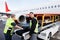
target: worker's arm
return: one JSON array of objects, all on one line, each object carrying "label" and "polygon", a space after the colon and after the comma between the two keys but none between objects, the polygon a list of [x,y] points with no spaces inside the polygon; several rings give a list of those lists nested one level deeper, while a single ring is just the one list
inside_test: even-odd
[{"label": "worker's arm", "polygon": [[33,34],[36,27],[37,21],[36,19],[32,19],[32,24],[30,32],[30,35]]},{"label": "worker's arm", "polygon": [[19,21],[18,20],[14,20],[16,24],[19,24]]},{"label": "worker's arm", "polygon": [[17,25],[15,27],[19,29],[23,29],[23,28]]},{"label": "worker's arm", "polygon": [[23,28],[19,26],[15,23],[14,22],[10,24],[16,28],[21,29],[23,29]]}]

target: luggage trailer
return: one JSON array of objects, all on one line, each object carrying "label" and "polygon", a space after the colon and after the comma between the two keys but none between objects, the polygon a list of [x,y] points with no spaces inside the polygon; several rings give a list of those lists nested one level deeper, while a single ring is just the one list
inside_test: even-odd
[{"label": "luggage trailer", "polygon": [[[43,40],[50,40],[53,35],[59,31],[60,23],[60,14],[34,14],[37,19],[39,23],[38,22],[39,26],[39,29],[38,27],[39,31],[38,36],[38,40],[42,39]],[[24,33],[21,35],[25,38],[23,39],[26,40],[30,37],[29,35],[29,31]]]}]

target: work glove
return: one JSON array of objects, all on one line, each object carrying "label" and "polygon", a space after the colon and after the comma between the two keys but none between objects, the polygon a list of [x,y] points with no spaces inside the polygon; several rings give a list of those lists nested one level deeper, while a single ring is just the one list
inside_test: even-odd
[{"label": "work glove", "polygon": [[15,32],[11,33],[14,34],[15,34]]}]

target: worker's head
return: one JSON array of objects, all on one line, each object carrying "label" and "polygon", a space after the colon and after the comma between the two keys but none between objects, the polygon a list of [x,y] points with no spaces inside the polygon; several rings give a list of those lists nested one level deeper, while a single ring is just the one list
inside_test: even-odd
[{"label": "worker's head", "polygon": [[32,19],[34,17],[34,13],[33,12],[29,12],[31,13],[29,14]]},{"label": "worker's head", "polygon": [[8,14],[5,15],[9,18],[10,18],[10,15]]},{"label": "worker's head", "polygon": [[12,14],[11,17],[14,21],[16,19],[14,14]]},{"label": "worker's head", "polygon": [[23,15],[22,14],[19,18],[19,21],[22,22],[25,20],[25,16]]}]

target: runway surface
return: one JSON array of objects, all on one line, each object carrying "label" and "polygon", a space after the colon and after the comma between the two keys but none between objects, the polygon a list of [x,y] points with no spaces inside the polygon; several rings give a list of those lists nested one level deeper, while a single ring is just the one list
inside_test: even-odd
[{"label": "runway surface", "polygon": [[[0,40],[5,40],[3,32],[4,26],[4,24],[2,23],[5,23],[0,21]],[[60,40],[60,32],[58,32],[50,39],[53,40]],[[20,38],[19,36],[15,34],[14,36],[13,34],[12,40],[21,40],[21,36]]]}]

